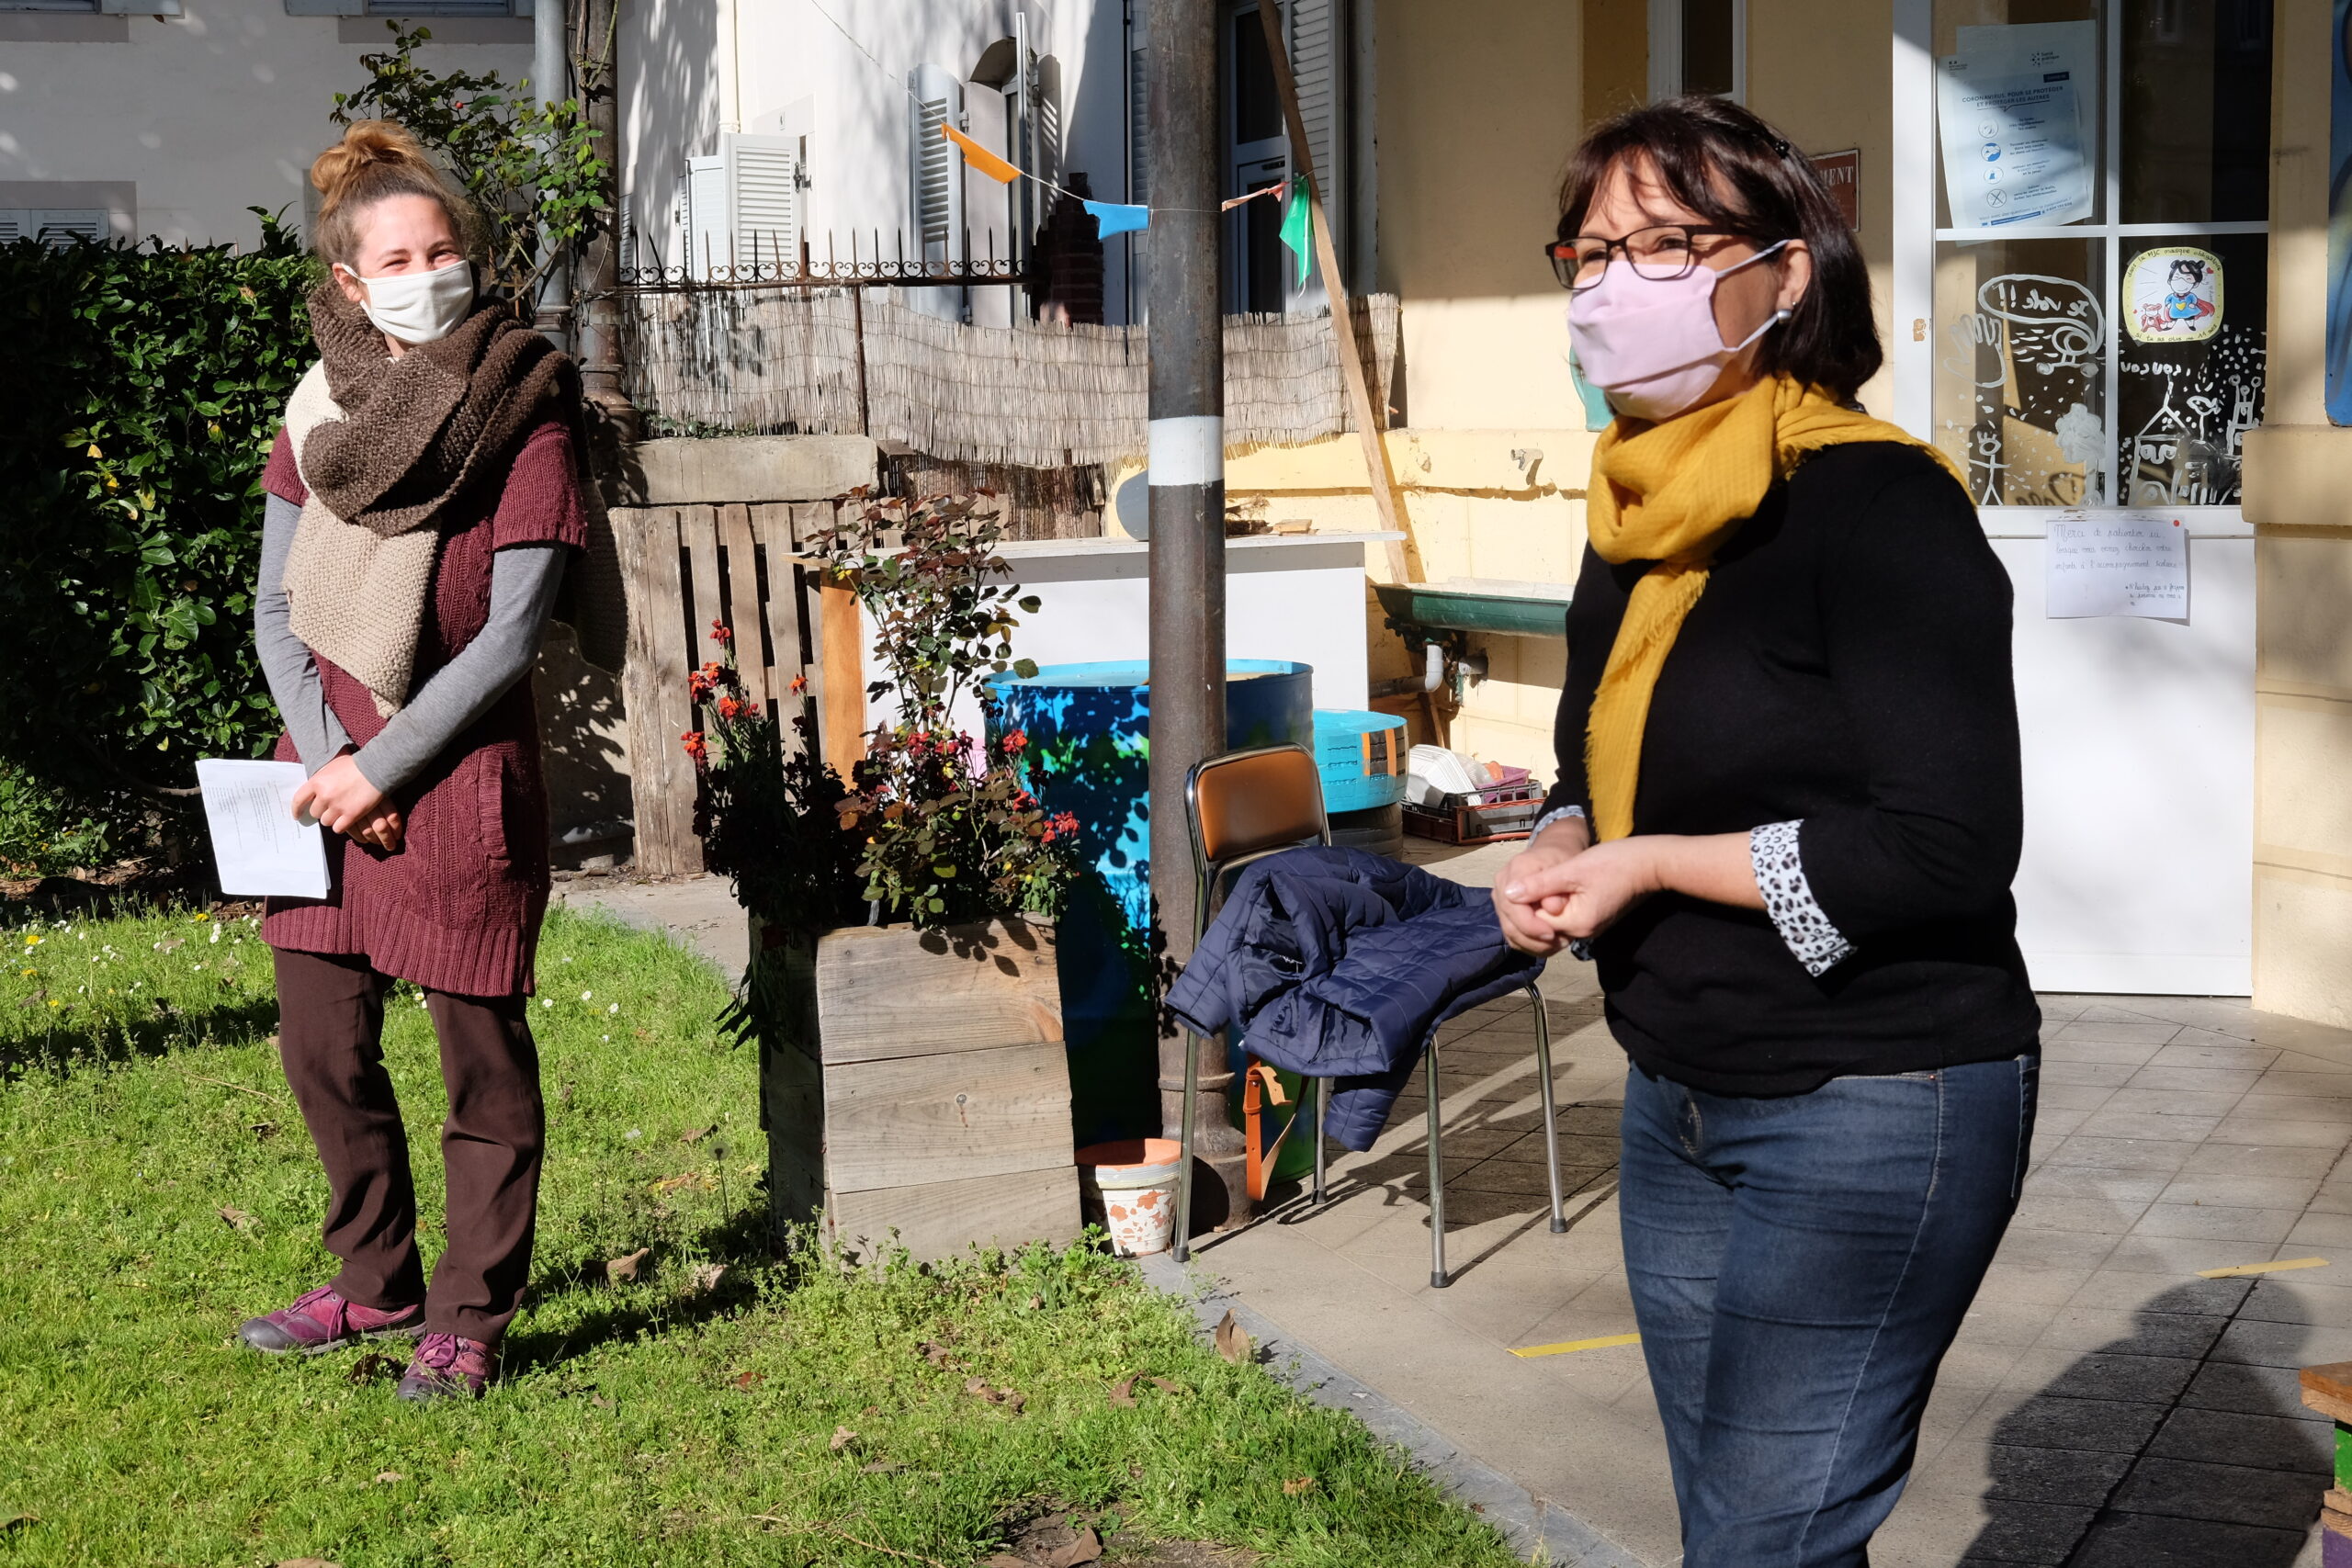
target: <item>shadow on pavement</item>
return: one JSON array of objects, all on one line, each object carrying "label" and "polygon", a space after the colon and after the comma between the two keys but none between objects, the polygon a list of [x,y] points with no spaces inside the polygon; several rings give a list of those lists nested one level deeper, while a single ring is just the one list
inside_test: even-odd
[{"label": "shadow on pavement", "polygon": [[[2242,1280],[2193,1280],[2166,1290],[2136,1311],[2131,1333],[2084,1355],[1996,1424],[1991,1438],[1985,1523],[1961,1560],[1965,1564],[2030,1562],[2087,1568],[2290,1568],[2301,1551],[2329,1481],[2331,1427],[2301,1410],[2291,1364],[2309,1333],[2301,1325],[2254,1321],[2241,1316],[2259,1285]],[[2217,1358],[2231,1335],[2230,1354],[2256,1350],[2272,1367]]]}]

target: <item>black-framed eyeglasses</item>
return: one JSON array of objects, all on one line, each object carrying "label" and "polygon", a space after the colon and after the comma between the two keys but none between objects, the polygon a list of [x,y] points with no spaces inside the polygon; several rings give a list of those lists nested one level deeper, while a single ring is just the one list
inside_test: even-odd
[{"label": "black-framed eyeglasses", "polygon": [[1544,252],[1561,286],[1576,293],[1600,284],[1612,254],[1622,254],[1638,276],[1654,281],[1672,281],[1688,276],[1699,263],[1701,252],[1697,242],[1708,238],[1752,240],[1756,237],[1741,230],[1682,225],[1660,225],[1637,231],[1618,240],[1588,235],[1545,244]]}]

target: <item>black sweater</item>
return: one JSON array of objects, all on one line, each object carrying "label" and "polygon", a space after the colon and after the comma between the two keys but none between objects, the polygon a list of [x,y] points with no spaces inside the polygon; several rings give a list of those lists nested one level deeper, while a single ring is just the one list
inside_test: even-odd
[{"label": "black sweater", "polygon": [[[2021,778],[2011,659],[2011,588],[1964,492],[1927,454],[1896,443],[1826,448],[1774,488],[1723,548],[1662,669],[1646,720],[1634,819],[1634,833],[1720,834],[1798,819],[1802,870],[1817,904],[1854,952],[1815,978],[1765,915],[1668,893],[1640,903],[1592,945],[1613,1033],[1642,1069],[1707,1091],[1752,1095],[1802,1093],[1840,1075],[1890,1074],[2006,1057],[2033,1047],[2040,1018],[2017,944],[2010,886],[2021,847]],[[1560,774],[1545,806],[1590,805],[1583,756],[1589,710],[1643,561],[1611,567],[1588,547],[1567,618],[1567,673],[1555,732]]]}]

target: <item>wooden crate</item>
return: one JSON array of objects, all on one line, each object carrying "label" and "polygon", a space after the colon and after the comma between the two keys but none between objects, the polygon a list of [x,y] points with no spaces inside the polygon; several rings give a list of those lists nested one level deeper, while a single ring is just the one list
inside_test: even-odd
[{"label": "wooden crate", "polygon": [[[820,590],[799,561],[800,547],[834,522],[834,503],[823,502],[616,508],[611,513],[623,570],[630,585],[628,660],[623,676],[638,870],[655,875],[702,872],[701,844],[692,830],[696,781],[681,738],[705,725],[686,684],[691,671],[722,654],[711,625],[723,623],[734,639],[747,695],[790,718],[805,701],[816,716],[828,759],[842,766],[843,744],[854,754],[863,707],[845,707],[842,696],[863,705],[854,598],[842,589]],[[802,676],[808,688],[797,697],[789,689]]]},{"label": "wooden crate", "polygon": [[1081,1228],[1053,927],[1017,920],[926,933],[901,927],[855,928],[828,933],[812,945],[769,947],[756,929],[752,940],[773,965],[775,1032],[762,1043],[763,1116],[770,1136],[772,1207],[779,1229],[821,1210],[829,1235],[865,1253],[895,1241],[923,1259],[956,1255],[968,1247],[1070,1241]]}]

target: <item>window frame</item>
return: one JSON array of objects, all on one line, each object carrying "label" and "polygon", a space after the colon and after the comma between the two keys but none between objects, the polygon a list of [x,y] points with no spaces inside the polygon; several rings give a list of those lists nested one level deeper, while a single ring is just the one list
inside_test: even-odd
[{"label": "window frame", "polygon": [[[1893,307],[1887,362],[1893,387],[1892,421],[1924,441],[1934,442],[1935,377],[1940,324],[1936,318],[1935,275],[1938,246],[1980,237],[1982,232],[1939,223],[1942,169],[1939,140],[1937,65],[1934,51],[1934,0],[1894,0],[1892,201]],[[2103,309],[2107,316],[2101,390],[2108,491],[2097,504],[2077,507],[1990,504],[1976,508],[1987,534],[1995,537],[2046,537],[2049,520],[2151,510],[2116,498],[2122,480],[2118,424],[2120,401],[2120,301],[2124,247],[2135,238],[2256,235],[2275,243],[2273,220],[2121,222],[2121,149],[2123,28],[2116,24],[2126,0],[2096,0],[2100,75],[2098,217],[2069,224],[2023,225],[1997,230],[1998,238],[2091,240],[2103,244]],[[2252,537],[2241,504],[2165,507],[2188,522],[2192,537]]]},{"label": "window frame", "polygon": [[[1684,0],[1647,0],[1647,83],[1649,102],[1657,102],[1681,95],[1683,91]],[[1722,96],[1745,106],[1748,85],[1747,51],[1749,0],[1732,0],[1732,89]]]}]

